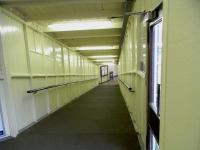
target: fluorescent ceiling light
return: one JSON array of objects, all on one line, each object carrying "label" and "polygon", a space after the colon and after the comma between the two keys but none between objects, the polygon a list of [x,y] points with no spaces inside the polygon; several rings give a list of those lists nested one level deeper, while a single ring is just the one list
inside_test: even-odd
[{"label": "fluorescent ceiling light", "polygon": [[114,58],[119,56],[115,55],[103,55],[101,56],[90,56],[87,58],[95,58],[93,59],[98,58]]},{"label": "fluorescent ceiling light", "polygon": [[104,62],[106,63],[101,63],[99,64],[106,65],[114,65],[116,63],[112,62]]},{"label": "fluorescent ceiling light", "polygon": [[113,45],[115,46],[91,46],[79,47],[75,47],[76,50],[106,50],[119,49],[119,46],[117,45]]},{"label": "fluorescent ceiling light", "polygon": [[98,60],[94,60],[92,61],[99,62],[114,62],[116,60],[112,59],[100,59]]},{"label": "fluorescent ceiling light", "polygon": [[48,29],[54,31],[70,31],[87,30],[104,29],[115,28],[121,28],[122,24],[122,23],[118,21],[118,22],[113,21],[108,19],[94,19],[96,20],[92,19],[94,20],[81,20],[71,21],[67,21],[59,23],[52,24],[48,25]]}]

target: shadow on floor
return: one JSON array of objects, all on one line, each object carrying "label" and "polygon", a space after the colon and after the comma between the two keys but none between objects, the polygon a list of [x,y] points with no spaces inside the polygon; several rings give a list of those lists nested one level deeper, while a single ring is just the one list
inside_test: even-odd
[{"label": "shadow on floor", "polygon": [[116,80],[114,80],[109,82],[94,89],[80,97],[49,116],[24,132],[16,138],[0,143],[0,150],[140,150],[138,141],[136,133],[132,125],[130,117],[128,111],[126,107],[118,85]]}]

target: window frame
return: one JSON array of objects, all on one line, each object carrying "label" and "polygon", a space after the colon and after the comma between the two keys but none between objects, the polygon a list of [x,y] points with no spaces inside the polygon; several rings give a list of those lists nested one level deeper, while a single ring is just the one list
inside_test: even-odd
[{"label": "window frame", "polygon": [[[152,30],[154,26],[161,22],[163,22],[162,9],[162,3],[160,6],[155,9],[152,13],[153,18],[154,17],[148,25],[149,26],[148,29],[148,70],[147,68],[148,74],[148,93],[147,110],[147,136],[146,141],[147,139],[146,146],[148,150],[149,150],[150,146],[151,134],[153,134],[155,138],[158,145],[159,147],[159,137],[160,131],[159,133],[160,127],[160,116],[158,115],[159,113],[154,110],[151,105],[152,89],[152,77],[153,75],[152,70],[153,72],[152,66],[153,68],[152,56],[153,52],[152,51]],[[160,110],[160,107],[157,109]],[[162,58],[162,53],[161,56]],[[160,106],[160,103],[159,104]]]}]

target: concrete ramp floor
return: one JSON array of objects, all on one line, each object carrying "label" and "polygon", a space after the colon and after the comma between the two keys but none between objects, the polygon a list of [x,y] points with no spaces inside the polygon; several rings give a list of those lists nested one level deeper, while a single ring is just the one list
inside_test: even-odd
[{"label": "concrete ramp floor", "polygon": [[6,141],[0,143],[0,150],[140,150],[138,141],[137,136],[131,121],[129,114],[122,96],[118,85],[113,83],[114,81],[110,81],[111,84],[108,83],[100,86],[94,89],[75,100],[70,103],[41,121],[24,132],[20,134],[17,138]]}]

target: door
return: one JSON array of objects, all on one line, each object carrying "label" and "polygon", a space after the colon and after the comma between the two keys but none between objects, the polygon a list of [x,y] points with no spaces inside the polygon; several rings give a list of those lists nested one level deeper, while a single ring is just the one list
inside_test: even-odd
[{"label": "door", "polygon": [[161,72],[162,52],[162,29],[163,25],[162,14],[158,13],[159,14],[154,21],[150,23],[149,28],[149,43],[150,47],[149,62],[149,83],[148,96],[149,94],[148,101],[148,131],[147,144],[148,150],[159,150],[159,137],[160,117],[160,93],[162,89],[161,88]]},{"label": "door", "polygon": [[100,66],[100,71],[101,83],[105,82],[106,81],[107,81],[107,77],[106,79],[104,78],[109,76],[108,75],[108,65],[102,65],[104,66]]}]

